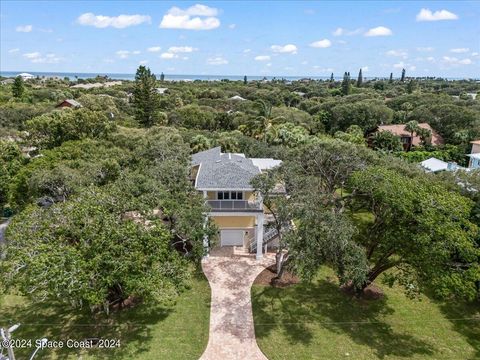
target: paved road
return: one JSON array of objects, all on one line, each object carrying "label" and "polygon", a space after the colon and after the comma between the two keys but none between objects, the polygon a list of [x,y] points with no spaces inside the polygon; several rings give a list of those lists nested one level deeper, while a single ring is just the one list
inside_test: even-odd
[{"label": "paved road", "polygon": [[211,304],[209,339],[207,347],[200,360],[268,360],[257,345],[255,337],[250,290],[254,280],[261,271],[274,263],[274,259],[270,257],[258,262],[252,257],[211,256],[202,261],[202,268],[209,281],[212,293]]}]

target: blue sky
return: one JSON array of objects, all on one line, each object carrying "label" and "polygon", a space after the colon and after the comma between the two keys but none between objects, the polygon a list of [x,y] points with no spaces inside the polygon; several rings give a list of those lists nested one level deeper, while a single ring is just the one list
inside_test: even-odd
[{"label": "blue sky", "polygon": [[170,1],[0,1],[0,12],[0,70],[114,73],[133,73],[139,64],[146,64],[156,73],[170,74],[324,76],[333,72],[338,75],[348,70],[354,74],[362,67],[365,76],[388,76],[392,71],[397,77],[403,67],[409,75],[429,75],[455,77],[480,77],[480,1],[408,1],[404,2],[382,1],[329,2],[297,1],[208,1],[202,2]]}]

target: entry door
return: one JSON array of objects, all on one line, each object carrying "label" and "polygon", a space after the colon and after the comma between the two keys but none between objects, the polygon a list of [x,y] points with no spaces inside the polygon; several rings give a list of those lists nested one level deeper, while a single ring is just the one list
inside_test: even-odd
[{"label": "entry door", "polygon": [[243,246],[244,232],[244,230],[221,230],[221,246]]}]

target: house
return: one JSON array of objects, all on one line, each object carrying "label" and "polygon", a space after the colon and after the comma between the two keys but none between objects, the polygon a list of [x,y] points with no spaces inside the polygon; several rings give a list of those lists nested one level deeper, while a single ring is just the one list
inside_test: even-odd
[{"label": "house", "polygon": [[58,108],[67,108],[65,107],[72,108],[79,108],[83,106],[78,102],[75,100],[71,99],[67,99],[63,101],[56,106]]},{"label": "house", "polygon": [[165,94],[168,90],[168,88],[157,88],[155,89],[157,93],[161,95]]},{"label": "house", "polygon": [[14,83],[14,79],[12,78],[8,78],[6,79],[1,81],[0,83],[3,85],[7,85],[12,84]]},{"label": "house", "polygon": [[[397,124],[393,125],[382,125],[378,126],[377,130],[378,132],[387,131],[391,133],[400,137],[404,150],[408,150],[413,146],[418,146],[422,144],[422,141],[419,135],[414,133],[412,138],[411,133],[405,129],[405,124]],[[427,123],[419,123],[418,126],[423,129],[430,130],[431,136],[427,141],[428,144],[436,146],[445,144],[443,138]]]},{"label": "house", "polygon": [[35,77],[34,75],[27,73],[21,73],[16,76],[16,77],[20,76],[23,80],[27,80],[34,79]]},{"label": "house", "polygon": [[231,97],[230,96],[229,100],[238,101],[244,101],[247,100],[242,97],[238,95],[236,95]]},{"label": "house", "polygon": [[[267,243],[276,237],[276,231],[264,231],[264,227],[268,221],[269,215],[264,209],[261,196],[255,193],[250,182],[254,176],[280,165],[282,161],[269,158],[246,158],[244,154],[228,153],[222,153],[220,146],[207,150],[192,155],[192,162],[191,179],[196,189],[201,192],[210,208],[209,213],[205,215],[216,223],[219,230],[219,246],[224,247],[228,246],[241,247],[244,251],[255,252],[257,259],[261,259]],[[209,239],[204,239],[204,246],[208,252]],[[279,193],[283,192],[280,188]]]},{"label": "house", "polygon": [[446,171],[454,171],[459,169],[463,169],[453,162],[446,162],[442,160],[432,157],[428,159],[421,162],[420,165],[424,168],[426,172],[437,173],[435,172]]},{"label": "house", "polygon": [[472,147],[471,153],[467,156],[470,158],[469,163],[469,169],[480,169],[480,140],[471,141]]}]

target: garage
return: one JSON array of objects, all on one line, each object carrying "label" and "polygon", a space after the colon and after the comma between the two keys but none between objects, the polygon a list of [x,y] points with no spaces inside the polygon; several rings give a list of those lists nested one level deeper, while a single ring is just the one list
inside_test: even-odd
[{"label": "garage", "polygon": [[236,229],[237,230],[221,230],[220,234],[221,236],[221,246],[243,246],[244,232],[244,230],[240,230]]}]

